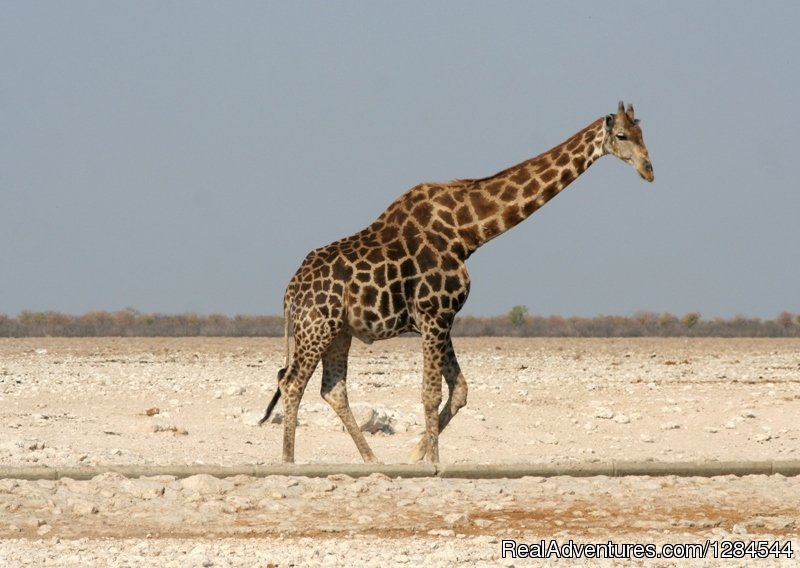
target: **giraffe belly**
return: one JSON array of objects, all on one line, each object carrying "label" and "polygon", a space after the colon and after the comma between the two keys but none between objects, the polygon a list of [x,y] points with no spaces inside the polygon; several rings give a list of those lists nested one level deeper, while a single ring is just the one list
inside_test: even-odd
[{"label": "giraffe belly", "polygon": [[417,332],[416,326],[409,316],[407,311],[395,314],[382,318],[376,313],[362,312],[360,317],[350,313],[346,323],[348,332],[354,337],[365,343],[370,344],[378,340],[390,339],[404,333]]}]

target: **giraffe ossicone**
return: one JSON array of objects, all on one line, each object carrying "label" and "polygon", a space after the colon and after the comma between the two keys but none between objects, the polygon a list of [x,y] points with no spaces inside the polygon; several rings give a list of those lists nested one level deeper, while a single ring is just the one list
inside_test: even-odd
[{"label": "giraffe ossicone", "polygon": [[[654,179],[653,168],[632,106],[619,103],[617,112],[599,118],[551,150],[485,178],[419,184],[401,195],[368,228],[310,252],[289,282],[284,297],[286,364],[278,373],[278,387],[260,423],[266,421],[279,399],[283,397],[283,462],[294,462],[297,413],[307,383],[321,360],[323,366],[321,394],[339,416],[366,463],[377,461],[350,409],[346,387],[348,354],[353,336],[368,343],[415,331],[422,336],[423,356],[422,398],[426,432],[411,453],[409,461],[439,462],[439,435],[467,401],[467,384],[459,366],[451,340],[451,326],[468,296],[470,284],[465,262],[477,248],[520,223],[564,189],[600,157],[612,154],[633,167],[647,182]],[[448,387],[448,397],[442,409],[442,378]],[[293,329],[295,349],[290,354],[289,339]]]}]

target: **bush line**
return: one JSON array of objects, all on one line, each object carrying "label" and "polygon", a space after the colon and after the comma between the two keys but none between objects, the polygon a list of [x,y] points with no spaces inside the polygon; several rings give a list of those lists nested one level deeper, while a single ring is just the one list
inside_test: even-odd
[{"label": "bush line", "polygon": [[[704,319],[694,311],[680,317],[665,313],[640,312],[631,316],[564,317],[530,315],[525,306],[515,306],[504,316],[485,317],[465,316],[456,318],[452,335],[466,337],[689,337],[800,337],[800,315],[783,312],[773,319],[743,317]],[[15,317],[0,314],[0,337],[280,337],[283,333],[283,317],[267,315],[177,314],[143,313],[131,309],[120,311],[95,311],[74,315],[53,311],[24,311]]]}]

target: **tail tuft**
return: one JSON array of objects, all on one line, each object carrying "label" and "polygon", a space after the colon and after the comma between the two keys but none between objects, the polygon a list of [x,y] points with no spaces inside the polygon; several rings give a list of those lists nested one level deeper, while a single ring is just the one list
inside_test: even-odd
[{"label": "tail tuft", "polygon": [[[259,420],[258,425],[260,426],[269,419],[281,395],[280,387],[278,387],[265,412],[265,415]],[[281,380],[285,374],[287,369],[284,368],[278,371],[278,380]]]}]

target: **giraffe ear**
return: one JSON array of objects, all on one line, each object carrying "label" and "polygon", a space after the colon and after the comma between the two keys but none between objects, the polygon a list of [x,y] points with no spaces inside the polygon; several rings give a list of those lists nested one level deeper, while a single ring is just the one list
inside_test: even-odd
[{"label": "giraffe ear", "polygon": [[608,114],[610,115],[605,116],[604,123],[604,127],[606,131],[610,132],[612,129],[614,124],[614,120],[615,116],[612,114]]}]

